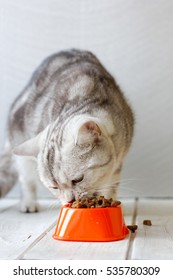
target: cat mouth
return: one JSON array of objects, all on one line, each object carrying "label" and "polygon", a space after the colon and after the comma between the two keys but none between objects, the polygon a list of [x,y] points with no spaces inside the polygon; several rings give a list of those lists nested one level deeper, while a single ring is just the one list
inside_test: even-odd
[{"label": "cat mouth", "polygon": [[72,204],[75,200],[76,199],[73,199],[67,202],[68,203]]},{"label": "cat mouth", "polygon": [[74,198],[67,202],[67,203],[71,204],[77,200],[78,199],[84,199],[96,197],[98,196],[98,193],[96,192],[95,191],[92,195],[87,193],[88,192],[84,193],[79,197]]}]

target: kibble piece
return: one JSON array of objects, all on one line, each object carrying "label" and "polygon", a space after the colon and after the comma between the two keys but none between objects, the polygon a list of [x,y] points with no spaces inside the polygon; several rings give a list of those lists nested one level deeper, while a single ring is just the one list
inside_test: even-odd
[{"label": "kibble piece", "polygon": [[121,202],[117,200],[112,200],[111,205],[112,206],[117,206],[121,204]]},{"label": "kibble piece", "polygon": [[143,224],[149,226],[153,225],[152,224],[151,220],[143,220]]},{"label": "kibble piece", "polygon": [[127,228],[133,233],[137,230],[138,226],[136,225],[127,225]]}]

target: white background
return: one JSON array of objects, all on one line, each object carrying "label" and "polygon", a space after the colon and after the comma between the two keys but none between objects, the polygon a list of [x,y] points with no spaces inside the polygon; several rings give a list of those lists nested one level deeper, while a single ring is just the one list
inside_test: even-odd
[{"label": "white background", "polygon": [[3,151],[6,119],[9,106],[13,100],[27,83],[33,71],[46,56],[63,49],[74,47],[93,51],[107,68],[112,73],[123,90],[134,110],[136,118],[135,134],[132,147],[126,159],[122,178],[124,182],[120,190],[120,195],[129,196],[173,196],[173,151],[172,147],[173,137],[173,127],[172,123],[173,113],[173,1],[169,0],[129,0],[42,0],[0,0],[0,124],[0,147]]}]

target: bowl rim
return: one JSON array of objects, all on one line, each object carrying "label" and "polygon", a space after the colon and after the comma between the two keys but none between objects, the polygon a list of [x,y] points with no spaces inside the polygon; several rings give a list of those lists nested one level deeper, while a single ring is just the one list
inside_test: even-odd
[{"label": "bowl rim", "polygon": [[122,204],[120,204],[116,206],[102,207],[87,207],[89,208],[85,207],[79,207],[81,208],[73,207],[68,206],[71,204],[69,203],[64,205],[63,204],[62,208],[66,208],[76,210],[96,210],[96,211],[100,210],[102,211],[106,209],[111,209],[122,208]]}]

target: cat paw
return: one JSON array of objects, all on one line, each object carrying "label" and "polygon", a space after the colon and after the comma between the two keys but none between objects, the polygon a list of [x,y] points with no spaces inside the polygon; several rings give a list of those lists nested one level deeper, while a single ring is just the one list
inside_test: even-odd
[{"label": "cat paw", "polygon": [[37,203],[35,202],[37,201],[29,201],[31,202],[27,201],[22,201],[20,207],[20,211],[24,213],[31,213],[38,212],[39,209],[37,208],[39,208]]}]

